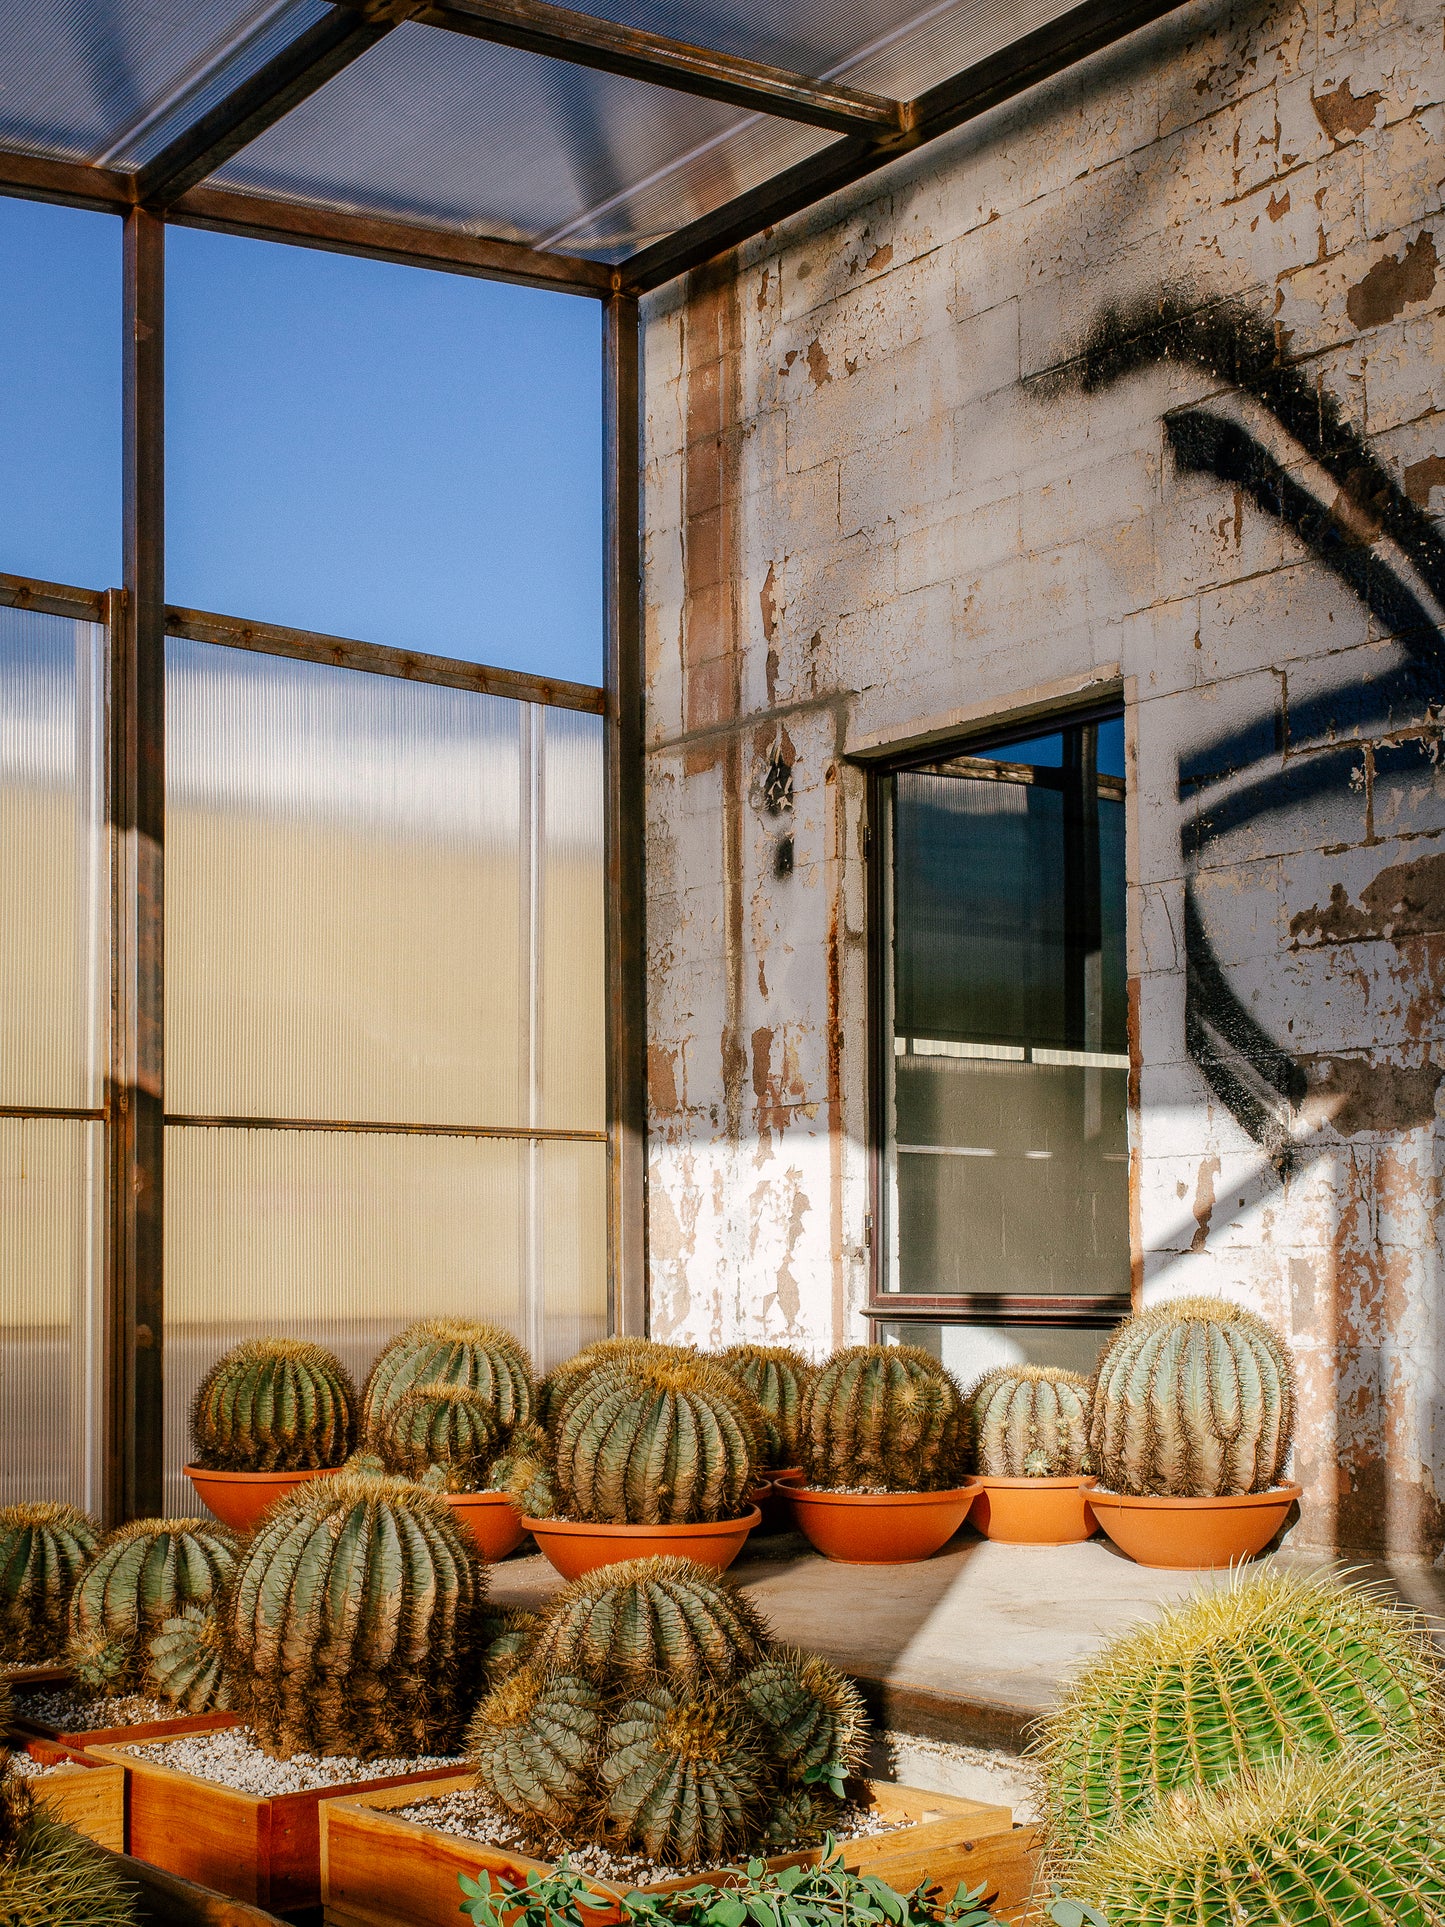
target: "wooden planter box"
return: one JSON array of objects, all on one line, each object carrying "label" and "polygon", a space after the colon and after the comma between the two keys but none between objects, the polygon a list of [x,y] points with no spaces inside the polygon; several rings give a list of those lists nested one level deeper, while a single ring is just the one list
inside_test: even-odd
[{"label": "wooden planter box", "polygon": [[277,1911],[316,1906],[321,1898],[321,1841],[318,1811],[336,1798],[454,1777],[453,1767],[421,1769],[415,1773],[270,1796],[251,1794],[139,1757],[133,1747],[161,1736],[145,1733],[130,1745],[90,1748],[95,1756],[124,1767],[128,1776],[129,1844],[131,1855],[239,1900]]},{"label": "wooden planter box", "polygon": [[[326,1927],[453,1927],[461,1904],[460,1873],[475,1878],[483,1868],[515,1885],[544,1864],[514,1852],[430,1828],[393,1811],[422,1798],[471,1788],[472,1775],[455,1774],[429,1787],[364,1793],[326,1804],[321,1816],[323,1883]],[[854,1791],[884,1813],[905,1817],[910,1825],[896,1832],[842,1843],[846,1864],[895,1883],[889,1867],[910,1865],[916,1856],[951,1895],[959,1879],[997,1881],[1000,1890],[1027,1892],[1034,1875],[1019,1838],[1032,1830],[1012,1829],[1012,1810],[881,1783],[866,1783]],[[733,1874],[726,1869],[664,1883],[647,1891],[671,1892],[704,1883],[727,1884]],[[818,1848],[768,1859],[771,1870],[819,1860]],[[600,1898],[618,1900],[627,1889],[599,1879],[588,1883]],[[604,1927],[609,1915],[598,1914],[598,1927]]]},{"label": "wooden planter box", "polygon": [[115,1870],[137,1889],[137,1918],[142,1927],[283,1927],[277,1916],[164,1871],[127,1855],[114,1855]]},{"label": "wooden planter box", "polygon": [[103,1764],[79,1752],[39,1738],[26,1743],[25,1752],[40,1765],[56,1769],[43,1777],[25,1781],[37,1801],[51,1816],[107,1848],[122,1853],[125,1847],[125,1776],[123,1768]]},{"label": "wooden planter box", "polygon": [[40,1721],[28,1719],[18,1713],[11,1730],[24,1739],[44,1739],[78,1751],[85,1751],[103,1746],[138,1744],[167,1737],[187,1735],[235,1726],[240,1723],[238,1715],[231,1713],[212,1713],[199,1715],[179,1715],[175,1718],[78,1732],[65,1731]]},{"label": "wooden planter box", "polygon": [[0,1665],[0,1678],[13,1689],[36,1685],[69,1684],[73,1675],[68,1664],[55,1663],[43,1665],[8,1664]]}]

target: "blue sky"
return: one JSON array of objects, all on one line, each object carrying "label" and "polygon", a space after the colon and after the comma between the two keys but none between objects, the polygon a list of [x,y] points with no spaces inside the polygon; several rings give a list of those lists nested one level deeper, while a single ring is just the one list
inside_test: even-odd
[{"label": "blue sky", "polygon": [[[590,682],[601,681],[600,309],[590,301],[301,249],[173,228],[168,235],[168,599],[183,604]],[[0,463],[13,484],[0,493],[0,570],[98,588],[120,577],[119,398],[120,223],[112,217],[0,198]]]}]

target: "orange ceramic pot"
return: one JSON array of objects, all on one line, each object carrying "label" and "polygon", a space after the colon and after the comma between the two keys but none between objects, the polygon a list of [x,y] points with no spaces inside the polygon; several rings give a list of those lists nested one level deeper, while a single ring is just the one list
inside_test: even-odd
[{"label": "orange ceramic pot", "polygon": [[621,1525],[522,1517],[521,1526],[532,1532],[542,1553],[565,1579],[571,1580],[598,1568],[636,1558],[679,1555],[720,1571],[726,1569],[740,1552],[750,1531],[761,1522],[761,1514],[756,1504],[739,1520],[698,1524],[670,1525]]},{"label": "orange ceramic pot", "polygon": [[188,1465],[183,1468],[202,1502],[219,1521],[238,1531],[249,1531],[276,1500],[314,1479],[335,1476],[339,1468],[264,1472],[235,1472],[204,1469]]},{"label": "orange ceramic pot", "polygon": [[961,1526],[976,1497],[976,1486],[928,1492],[846,1493],[808,1487],[790,1480],[778,1487],[791,1504],[795,1521],[817,1550],[836,1562],[862,1565],[908,1563],[926,1559],[939,1550]]},{"label": "orange ceramic pot", "polygon": [[1096,1483],[1088,1488],[1088,1505],[1111,1540],[1137,1563],[1150,1568],[1203,1570],[1226,1568],[1260,1554],[1283,1525],[1289,1511],[1302,1494],[1299,1484],[1284,1482],[1262,1493],[1218,1497],[1186,1498],[1123,1495],[1099,1489]]},{"label": "orange ceramic pot", "polygon": [[767,1487],[764,1497],[754,1497],[762,1512],[762,1530],[768,1532],[794,1528],[793,1508],[788,1494],[790,1482],[801,1483],[803,1476],[801,1467],[793,1466],[772,1471],[767,1476]]},{"label": "orange ceramic pot", "polygon": [[968,1522],[990,1540],[1019,1545],[1060,1545],[1087,1540],[1098,1528],[1084,1490],[1094,1482],[1089,1477],[1000,1477],[978,1476],[967,1481],[977,1492]]},{"label": "orange ceramic pot", "polygon": [[506,1494],[498,1491],[443,1494],[457,1521],[467,1526],[486,1563],[494,1563],[504,1558],[518,1546],[526,1535],[527,1528]]}]

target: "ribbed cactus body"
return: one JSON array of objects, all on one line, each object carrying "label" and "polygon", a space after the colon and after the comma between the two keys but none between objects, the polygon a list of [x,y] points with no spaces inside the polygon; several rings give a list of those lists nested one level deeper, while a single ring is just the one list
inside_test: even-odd
[{"label": "ribbed cactus body", "polygon": [[569,1584],[549,1603],[530,1660],[540,1670],[576,1673],[613,1688],[629,1688],[659,1677],[679,1686],[731,1680],[760,1660],[767,1628],[751,1604],[710,1569],[681,1558],[647,1558],[601,1568]]},{"label": "ribbed cactus body", "polygon": [[801,1426],[804,1395],[815,1369],[799,1350],[788,1347],[741,1344],[728,1349],[718,1356],[720,1364],[733,1375],[760,1407],[766,1428],[765,1464],[774,1469],[798,1464],[801,1445]]},{"label": "ribbed cactus body", "polygon": [[1001,1478],[1078,1476],[1092,1469],[1089,1453],[1089,1382],[1078,1374],[1047,1367],[1007,1366],[986,1373],[968,1392],[965,1399],[976,1470],[986,1477]]},{"label": "ribbed cactus body", "polygon": [[1225,1496],[1265,1491],[1279,1481],[1289,1449],[1294,1421],[1293,1375],[1288,1353],[1271,1327],[1251,1312],[1220,1298],[1189,1298],[1155,1307],[1124,1321],[1102,1353],[1095,1373],[1090,1441],[1095,1466],[1103,1486],[1123,1494],[1187,1497]]},{"label": "ribbed cactus body", "polygon": [[233,1691],[265,1751],[282,1758],[302,1749],[320,1754],[411,1755],[452,1751],[460,1735],[477,1642],[485,1575],[445,1500],[402,1480],[340,1477],[311,1484],[266,1515],[245,1547],[222,1606],[222,1640]]},{"label": "ribbed cactus body", "polygon": [[1041,1752],[1051,1836],[1070,1855],[1104,1849],[1117,1831],[1178,1790],[1209,1785],[1281,1757],[1330,1756],[1371,1743],[1409,1752],[1439,1750],[1443,1740],[1439,1669],[1427,1634],[1402,1614],[1329,1579],[1269,1573],[1194,1598],[1155,1621],[1114,1641],[1072,1685],[1046,1726]]},{"label": "ribbed cactus body", "polygon": [[362,1428],[366,1441],[379,1450],[385,1420],[404,1395],[414,1387],[442,1384],[457,1386],[475,1393],[491,1407],[498,1430],[502,1434],[534,1417],[536,1393],[530,1360],[522,1347],[501,1328],[469,1320],[436,1318],[417,1321],[389,1342],[374,1361],[363,1395]]},{"label": "ribbed cactus body", "polygon": [[760,1455],[760,1418],[754,1403],[721,1368],[691,1360],[645,1359],[602,1366],[579,1382],[553,1423],[552,1441],[557,1510],[564,1518],[614,1524],[666,1524],[735,1519],[746,1513]]},{"label": "ribbed cactus body", "polygon": [[[69,1622],[71,1655],[78,1669],[84,1667],[98,1691],[122,1692],[143,1679],[148,1662],[148,1643],[166,1619],[175,1617],[188,1605],[207,1606],[218,1596],[236,1568],[236,1540],[225,1528],[195,1518],[133,1521],[107,1536],[72,1592]],[[117,1647],[129,1651],[128,1663],[117,1671],[106,1659]]]},{"label": "ribbed cactus body", "polygon": [[937,1490],[954,1488],[965,1474],[966,1422],[961,1394],[951,1375],[932,1356],[913,1346],[866,1345],[837,1351],[819,1370],[805,1396],[802,1425],[803,1462],[808,1484],[820,1488],[858,1488],[882,1491]]},{"label": "ribbed cactus body", "polygon": [[380,1424],[380,1452],[387,1469],[398,1476],[421,1480],[433,1465],[443,1468],[446,1490],[471,1491],[484,1485],[499,1442],[499,1428],[491,1406],[482,1396],[461,1386],[431,1384],[413,1387],[401,1397]]},{"label": "ribbed cactus body", "polygon": [[227,1709],[231,1703],[228,1683],[225,1678],[218,1612],[214,1605],[206,1608],[187,1607],[178,1615],[164,1621],[159,1632],[149,1641],[150,1683],[156,1693],[187,1713],[199,1714]]},{"label": "ribbed cactus body", "polygon": [[0,1659],[35,1664],[65,1651],[70,1599],[77,1580],[94,1555],[101,1536],[98,1527],[86,1515],[70,1505],[46,1502],[18,1504],[0,1509]]},{"label": "ribbed cactus body", "polygon": [[603,1832],[624,1845],[638,1844],[656,1860],[687,1864],[714,1864],[757,1838],[764,1823],[768,1786],[763,1740],[739,1702],[705,1689],[688,1694],[660,1681],[621,1706],[608,1731],[599,1771],[604,1791]]},{"label": "ribbed cactus body", "polygon": [[604,1721],[603,1697],[591,1682],[570,1674],[543,1675],[524,1667],[498,1686],[479,1707],[467,1732],[466,1747],[478,1790],[520,1821],[532,1839],[544,1842],[555,1838],[596,1790],[591,1768]]},{"label": "ribbed cactus body", "polygon": [[483,1615],[480,1623],[478,1657],[483,1677],[493,1685],[518,1670],[533,1643],[540,1623],[538,1615],[519,1608],[488,1609]]},{"label": "ribbed cactus body", "polygon": [[771,1754],[781,1763],[789,1781],[802,1783],[810,1771],[833,1767],[844,1777],[860,1769],[866,1748],[866,1723],[861,1696],[853,1683],[814,1654],[780,1649],[772,1652],[738,1682],[738,1696],[762,1731]]},{"label": "ribbed cactus body", "polygon": [[538,1389],[536,1418],[540,1424],[550,1429],[572,1391],[593,1371],[620,1362],[636,1363],[657,1359],[696,1358],[695,1348],[672,1345],[644,1338],[621,1336],[597,1341],[555,1366],[542,1380]]},{"label": "ribbed cactus body", "polygon": [[1434,1927],[1445,1918],[1445,1779],[1425,1766],[1367,1759],[1361,1762],[1308,1759],[1278,1765],[1215,1793],[1176,1800],[1153,1818],[1115,1836],[1092,1858],[1066,1870],[1062,1891],[1100,1907],[1111,1927],[1237,1927],[1248,1921],[1291,1927]]},{"label": "ribbed cactus body", "polygon": [[770,1852],[818,1843],[826,1832],[836,1827],[843,1803],[823,1785],[789,1784],[768,1802],[762,1845]]},{"label": "ribbed cactus body", "polygon": [[195,1463],[201,1468],[246,1472],[310,1470],[340,1466],[350,1450],[355,1434],[357,1398],[353,1382],[338,1358],[321,1345],[286,1339],[247,1340],[216,1360],[203,1378],[191,1406],[190,1425]]}]

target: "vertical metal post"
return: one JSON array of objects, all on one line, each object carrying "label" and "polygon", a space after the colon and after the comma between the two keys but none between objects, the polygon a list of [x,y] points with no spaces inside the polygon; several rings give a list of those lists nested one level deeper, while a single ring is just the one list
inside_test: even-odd
[{"label": "vertical metal post", "polygon": [[107,1328],[108,1391],[106,1511],[111,1520],[161,1512],[163,1452],[162,1305],[164,674],[164,224],[137,208],[125,218],[123,410],[124,592],[112,626],[110,807],[114,890],[113,1043],[108,1127],[111,1198]]},{"label": "vertical metal post", "polygon": [[606,756],[607,878],[606,923],[608,974],[609,1277],[613,1331],[640,1335],[646,1332],[646,1081],[645,810],[641,583],[640,330],[637,299],[615,294],[603,304]]}]

